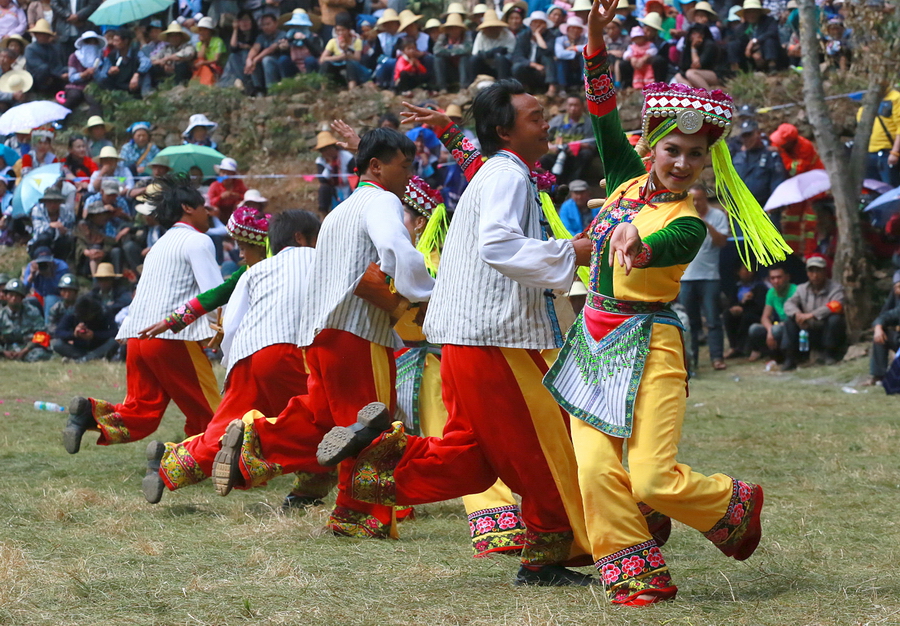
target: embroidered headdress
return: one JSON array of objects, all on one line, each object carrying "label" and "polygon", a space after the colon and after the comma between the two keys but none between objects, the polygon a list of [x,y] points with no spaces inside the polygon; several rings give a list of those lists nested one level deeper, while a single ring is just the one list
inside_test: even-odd
[{"label": "embroidered headdress", "polygon": [[403,199],[406,206],[426,218],[431,218],[436,208],[444,202],[441,193],[433,188],[424,180],[418,176],[412,176],[409,181],[406,188]]},{"label": "embroidered headdress", "polygon": [[644,103],[642,111],[643,134],[650,148],[676,129],[684,135],[703,134],[708,136],[718,198],[728,214],[733,233],[743,233],[743,239],[738,241],[738,250],[743,262],[749,266],[751,252],[761,264],[770,265],[777,260],[784,260],[790,249],[734,168],[729,151],[723,139],[729,134],[734,116],[734,104],[732,98],[720,90],[709,91],[679,84],[653,83],[644,88]]},{"label": "embroidered headdress", "polygon": [[404,204],[419,215],[428,218],[428,222],[420,237],[416,247],[423,254],[426,266],[433,276],[437,274],[437,253],[441,247],[446,236],[449,223],[445,205],[441,194],[421,178],[417,176],[412,176],[408,183],[403,198]]},{"label": "embroidered headdress", "polygon": [[226,226],[227,231],[233,239],[254,245],[267,246],[269,223],[271,216],[262,212],[255,208],[246,206],[240,206],[231,215]]}]

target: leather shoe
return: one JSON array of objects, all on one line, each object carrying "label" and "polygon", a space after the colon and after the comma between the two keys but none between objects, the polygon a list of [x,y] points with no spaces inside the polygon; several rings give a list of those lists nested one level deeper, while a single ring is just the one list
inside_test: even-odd
[{"label": "leather shoe", "polygon": [[62,433],[64,447],[69,454],[75,454],[79,452],[82,437],[87,430],[96,429],[97,424],[93,416],[92,405],[89,399],[81,397],[74,397],[70,403],[69,408],[70,415]]},{"label": "leather shoe", "polygon": [[161,460],[166,450],[164,443],[157,441],[151,441],[148,445],[146,452],[147,462],[147,467],[146,474],[142,480],[142,491],[148,503],[155,504],[159,502],[165,490],[165,485],[159,474]]},{"label": "leather shoe", "polygon": [[534,585],[539,586],[588,586],[594,584],[598,584],[598,580],[592,576],[577,572],[558,565],[545,565],[533,570],[523,565],[519,570],[514,580],[514,586]]},{"label": "leather shoe", "polygon": [[391,416],[389,411],[383,403],[373,402],[362,408],[358,413],[356,423],[348,427],[337,426],[327,433],[320,443],[317,450],[317,460],[320,465],[327,466],[335,466],[345,459],[356,456],[361,452],[391,426]]}]

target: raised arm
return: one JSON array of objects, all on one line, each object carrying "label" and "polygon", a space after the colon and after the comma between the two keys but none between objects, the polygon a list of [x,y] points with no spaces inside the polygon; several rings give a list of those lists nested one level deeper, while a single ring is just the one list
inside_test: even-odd
[{"label": "raised arm", "polygon": [[432,127],[443,144],[453,157],[462,170],[467,181],[471,181],[475,174],[484,163],[481,152],[465,136],[462,131],[446,114],[426,108],[403,102],[406,111],[401,112],[403,123],[426,124]]}]

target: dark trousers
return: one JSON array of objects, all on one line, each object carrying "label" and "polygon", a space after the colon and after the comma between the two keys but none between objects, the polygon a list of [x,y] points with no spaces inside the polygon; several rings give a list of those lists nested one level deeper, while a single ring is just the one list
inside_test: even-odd
[{"label": "dark trousers", "polygon": [[583,81],[583,61],[581,55],[577,55],[574,59],[556,61],[556,81],[562,89],[572,88],[581,85]]},{"label": "dark trousers", "polygon": [[554,62],[548,62],[544,67],[544,72],[540,71],[532,67],[529,61],[520,61],[512,65],[512,76],[521,82],[529,93],[541,93],[547,90],[548,85],[556,83],[556,66]]},{"label": "dark trousers", "polygon": [[759,322],[760,316],[756,311],[748,311],[745,307],[739,315],[732,314],[730,310],[726,309],[723,314],[723,319],[725,331],[731,348],[742,354],[746,354],[750,351],[749,340],[749,330],[752,325]]},{"label": "dark trousers", "polygon": [[[669,71],[669,63],[664,57],[659,55],[651,58],[651,64],[653,68],[654,77],[657,82],[667,82]],[[634,70],[630,60],[623,60],[620,62],[621,80],[621,84],[629,86],[632,84]]]},{"label": "dark trousers", "polygon": [[450,90],[453,86],[458,85],[460,89],[464,89],[468,87],[473,77],[470,75],[469,58],[461,56],[436,56],[434,59],[434,66],[438,88],[442,90]]},{"label": "dark trousers", "polygon": [[883,378],[887,372],[888,366],[888,354],[889,350],[897,351],[900,347],[900,333],[894,328],[884,328],[887,339],[885,343],[881,344],[873,342],[872,350],[870,358],[870,375],[877,378]]},{"label": "dark trousers", "polygon": [[471,75],[474,77],[483,74],[489,75],[499,80],[510,78],[512,74],[512,65],[511,60],[508,56],[500,54],[494,54],[492,50],[486,53],[480,53],[471,57]]},{"label": "dark trousers", "polygon": [[783,340],[785,325],[780,323],[773,326],[772,333],[778,347],[774,350],[770,350],[766,342],[767,334],[766,328],[760,323],[755,323],[750,326],[748,334],[748,341],[750,350],[769,355],[777,359],[782,357],[781,347]]},{"label": "dark trousers", "polygon": [[118,344],[114,338],[110,338],[92,349],[77,347],[61,339],[53,339],[51,343],[52,349],[59,355],[72,359],[95,360],[109,357],[117,351]]},{"label": "dark trousers", "polygon": [[681,289],[678,300],[686,309],[691,324],[692,353],[692,359],[695,365],[698,359],[700,331],[702,326],[702,318],[705,318],[707,330],[707,340],[710,356],[713,361],[722,359],[724,354],[724,338],[722,326],[720,304],[720,280],[689,280],[681,282]]},{"label": "dark trousers", "polygon": [[[842,352],[846,345],[846,323],[843,315],[832,314],[822,320],[816,319],[809,320],[808,325],[809,343],[810,349],[823,350],[829,357],[837,359],[842,356]],[[789,317],[784,323],[785,328],[782,347],[788,359],[796,361],[799,355],[799,336],[800,328],[793,318]]]},{"label": "dark trousers", "polygon": [[[886,150],[881,151],[868,154],[866,173],[866,177],[881,181],[895,187],[900,186],[900,165],[892,168],[888,163],[890,150]],[[880,125],[876,119],[876,130]]]},{"label": "dark trousers", "polygon": [[353,60],[338,64],[328,61],[321,63],[319,70],[321,74],[328,76],[339,82],[352,81],[361,84],[367,81],[370,75],[369,70],[359,62]]},{"label": "dark trousers", "polygon": [[427,74],[416,73],[401,71],[395,83],[394,89],[396,93],[400,93],[424,86],[428,83],[428,78]]},{"label": "dark trousers", "polygon": [[89,115],[102,115],[102,107],[93,97],[86,93],[85,89],[71,86],[67,86],[65,90],[65,99],[64,106],[72,110],[78,107],[82,102],[86,102],[89,108]]}]

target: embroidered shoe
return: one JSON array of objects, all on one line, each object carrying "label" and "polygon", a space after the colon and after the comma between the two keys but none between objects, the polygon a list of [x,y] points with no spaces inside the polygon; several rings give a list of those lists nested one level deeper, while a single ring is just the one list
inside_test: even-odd
[{"label": "embroidered shoe", "polygon": [[373,402],[362,408],[358,413],[356,423],[348,427],[336,426],[324,436],[317,449],[317,460],[320,465],[327,466],[334,466],[347,458],[356,456],[391,426],[391,416],[389,411],[383,403]]},{"label": "embroidered shoe", "polygon": [[664,588],[648,589],[641,590],[627,596],[612,599],[610,603],[626,606],[632,606],[637,607],[644,606],[674,599],[677,594],[677,587],[673,585]]},{"label": "embroidered shoe", "polygon": [[97,428],[97,423],[93,416],[92,402],[87,398],[79,397],[74,397],[70,403],[69,408],[70,415],[62,432],[62,438],[64,447],[69,454],[75,454],[79,452],[82,438],[85,432]]},{"label": "embroidered shoe", "polygon": [[296,495],[290,492],[284,499],[281,507],[282,511],[286,512],[293,509],[298,509],[303,510],[317,506],[323,505],[325,501],[313,496]]},{"label": "embroidered shoe", "polygon": [[217,493],[222,496],[228,495],[235,485],[240,483],[242,479],[240,468],[241,451],[244,438],[244,422],[240,419],[235,419],[228,426],[221,440],[221,447],[215,456],[212,473],[212,479]]},{"label": "embroidered shoe", "polygon": [[543,586],[586,586],[598,584],[598,580],[592,576],[577,572],[558,565],[546,565],[533,569],[522,565],[519,570],[514,580],[514,586],[524,586],[528,585]]},{"label": "embroidered shoe", "polygon": [[157,441],[151,441],[148,445],[146,452],[147,462],[146,474],[142,480],[142,489],[144,496],[148,503],[155,504],[160,501],[165,490],[165,485],[159,473],[161,460],[165,453],[166,447],[164,443]]},{"label": "embroidered shoe", "polygon": [[712,529],[704,534],[722,553],[737,560],[745,560],[753,554],[761,539],[761,511],[764,500],[762,486],[734,479],[733,484],[733,494],[725,515]]}]

